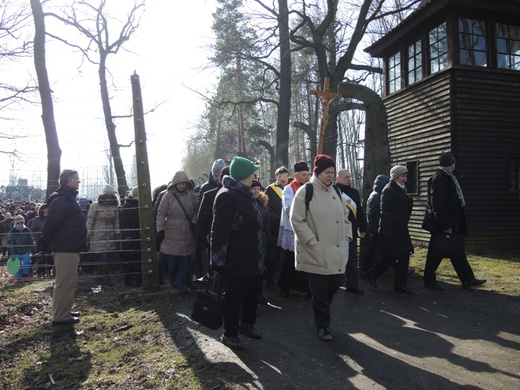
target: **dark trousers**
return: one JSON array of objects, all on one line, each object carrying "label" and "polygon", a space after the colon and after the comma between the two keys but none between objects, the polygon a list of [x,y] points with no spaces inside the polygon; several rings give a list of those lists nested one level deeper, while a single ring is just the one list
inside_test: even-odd
[{"label": "dark trousers", "polygon": [[344,280],[344,274],[325,275],[306,273],[307,279],[311,290],[315,324],[317,328],[328,327],[330,326],[330,306],[334,296],[340,287]]},{"label": "dark trousers", "polygon": [[[472,269],[468,261],[465,253],[461,253],[460,256],[450,258],[451,263],[457,274],[461,282],[465,283],[470,281],[474,279],[474,274]],[[425,267],[423,275],[423,279],[425,283],[432,283],[436,281],[436,277],[435,273],[443,259],[442,257],[433,257],[431,254],[431,241],[430,241]]]},{"label": "dark trousers", "polygon": [[346,288],[359,288],[359,279],[357,243],[357,239],[353,239],[349,244],[349,251],[348,262],[346,268]]},{"label": "dark trousers", "polygon": [[123,270],[125,274],[124,280],[126,285],[134,283],[140,285],[142,280],[141,265],[141,251],[133,250],[121,255],[124,261],[124,265]]},{"label": "dark trousers", "polygon": [[266,270],[265,275],[266,279],[273,280],[275,276],[278,265],[279,260],[282,249],[277,244],[277,237],[270,237],[269,246],[270,244],[269,256],[265,260],[265,266]]},{"label": "dark trousers", "polygon": [[255,324],[256,320],[258,301],[262,279],[262,275],[243,276],[233,275],[224,275],[225,281],[225,300],[224,323],[224,336],[238,336],[239,321],[245,324]]},{"label": "dark trousers", "polygon": [[293,251],[285,250],[284,251],[283,259],[281,263],[279,281],[279,285],[282,291],[289,292],[290,290],[294,290],[306,293],[310,292],[308,284],[306,277],[306,273],[299,271],[295,270],[295,254]]},{"label": "dark trousers", "polygon": [[409,256],[393,257],[383,256],[382,260],[373,268],[373,274],[376,279],[387,270],[390,266],[394,266],[395,268],[394,287],[406,286],[408,274],[409,260]]},{"label": "dark trousers", "polygon": [[282,291],[289,291],[291,286],[291,278],[295,272],[294,261],[294,252],[286,250],[284,250],[284,255],[282,263],[281,263],[279,279],[279,285]]},{"label": "dark trousers", "polygon": [[378,238],[378,232],[375,233],[368,233],[365,237],[361,239],[362,245],[364,248],[364,252],[360,259],[359,268],[363,271],[367,271],[380,261],[380,256],[377,250]]},{"label": "dark trousers", "polygon": [[191,260],[191,255],[185,256],[166,255],[166,259],[168,267],[168,271],[170,284],[173,288],[174,284],[178,288],[182,288],[186,285],[188,281],[189,271],[189,264]]}]

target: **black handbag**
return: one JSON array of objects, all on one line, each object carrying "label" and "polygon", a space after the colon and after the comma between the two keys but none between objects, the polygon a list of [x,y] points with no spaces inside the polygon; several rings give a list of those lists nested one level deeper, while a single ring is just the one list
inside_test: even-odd
[{"label": "black handbag", "polygon": [[191,319],[213,330],[219,329],[223,323],[225,300],[220,293],[220,286],[218,289],[218,294],[208,290],[210,282],[208,282],[205,289],[198,292],[192,309]]},{"label": "black handbag", "polygon": [[458,257],[465,256],[465,249],[464,238],[462,235],[458,235],[448,234],[443,233],[441,234],[437,234],[432,236],[430,240],[429,248],[430,256],[438,258],[453,258]]}]

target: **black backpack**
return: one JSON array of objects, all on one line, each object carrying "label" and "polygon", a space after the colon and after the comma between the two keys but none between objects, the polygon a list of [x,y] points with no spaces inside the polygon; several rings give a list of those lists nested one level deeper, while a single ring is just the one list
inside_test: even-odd
[{"label": "black backpack", "polygon": [[[308,211],[310,202],[312,200],[314,187],[312,183],[308,181],[305,185],[306,190],[305,199],[306,212]],[[339,188],[338,188],[336,184],[332,184],[333,188],[335,189],[337,193],[341,200],[341,192]]]}]

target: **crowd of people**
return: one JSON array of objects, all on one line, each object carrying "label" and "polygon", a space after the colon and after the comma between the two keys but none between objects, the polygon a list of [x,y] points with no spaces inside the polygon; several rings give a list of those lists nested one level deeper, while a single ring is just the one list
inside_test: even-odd
[{"label": "crowd of people", "polygon": [[[297,162],[291,171],[282,165],[275,171],[275,181],[264,188],[257,175],[260,167],[249,159],[237,156],[227,165],[221,158],[213,162],[207,183],[197,187],[184,171],[177,171],[170,182],[155,189],[152,195],[158,251],[159,279],[181,293],[196,289],[195,282],[212,283],[225,298],[223,343],[229,347],[239,349],[244,347],[239,334],[255,340],[263,337],[255,327],[258,306],[267,302],[262,287],[277,285],[280,297],[289,298],[296,293],[303,293],[311,299],[317,336],[322,341],[334,340],[330,329],[332,299],[343,284],[347,293],[364,295],[359,279],[364,276],[374,288],[378,288],[380,276],[390,267],[395,268],[393,288],[396,294],[416,295],[407,285],[410,256],[414,250],[408,228],[414,201],[406,194],[407,168],[401,165],[392,166],[388,176],[383,173],[375,178],[373,191],[365,202],[351,184],[352,175],[347,168],[338,169],[330,156],[318,154],[311,169],[303,159]],[[81,252],[91,254],[102,282],[110,286],[110,265],[119,254],[126,262],[125,284],[135,286],[141,284],[138,188],[133,189],[122,205],[115,191],[108,185],[93,203],[76,199],[80,181],[76,171],[66,170],[61,174],[59,189],[43,204],[21,204],[2,208],[2,254],[10,256],[53,252],[55,278],[53,320],[57,324],[79,322],[78,313],[72,311]],[[428,206],[423,227],[431,233],[423,279],[425,288],[439,291],[444,289],[436,279],[435,273],[443,258],[450,258],[464,289],[484,284],[485,280],[476,278],[466,257],[463,237],[467,232],[464,214],[465,199],[460,185],[454,173],[456,161],[451,153],[443,153],[439,159],[439,167],[428,182]],[[446,241],[460,243],[458,251],[443,252]],[[358,242],[363,239],[366,249],[359,264],[358,257]]]},{"label": "crowd of people", "polygon": [[[122,200],[111,186],[107,185],[94,202],[84,197],[78,199],[76,194],[74,201],[79,207],[87,232],[86,243],[80,252],[81,256],[80,273],[98,275],[98,281],[106,285],[112,285],[110,264],[122,265],[121,269],[125,274],[125,285],[141,286],[140,263],[140,244],[138,193],[136,187]],[[14,274],[15,280],[33,276],[48,277],[55,277],[54,257],[47,240],[43,239],[43,231],[49,212],[50,198],[45,201],[3,201],[0,207],[0,234],[2,251],[1,255],[4,260],[15,259],[21,263],[20,271]]]}]

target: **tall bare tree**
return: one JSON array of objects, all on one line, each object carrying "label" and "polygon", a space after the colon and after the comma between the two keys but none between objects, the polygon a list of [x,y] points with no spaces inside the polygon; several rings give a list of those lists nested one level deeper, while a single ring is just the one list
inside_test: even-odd
[{"label": "tall bare tree", "polygon": [[[144,10],[144,0],[137,0],[133,1],[130,9],[122,23],[115,19],[111,18],[106,10],[107,0],[99,0],[97,7],[86,1],[79,0],[73,2],[64,14],[49,13],[45,14],[60,20],[67,26],[75,29],[81,33],[88,41],[86,45],[71,42],[63,37],[47,32],[48,35],[66,44],[79,50],[90,63],[97,65],[100,84],[100,92],[105,124],[118,185],[118,192],[125,195],[128,190],[126,175],[120,149],[123,145],[119,144],[117,137],[115,120],[118,116],[113,114],[110,102],[111,98],[109,90],[109,79],[110,75],[107,64],[110,54],[117,54],[131,37],[138,27]],[[119,25],[113,29],[112,25]],[[114,40],[110,39],[115,36]]]},{"label": "tall bare tree", "polygon": [[58,186],[58,179],[60,171],[61,156],[62,152],[59,143],[54,114],[54,110],[52,96],[46,64],[46,53],[45,46],[46,36],[45,19],[42,6],[39,0],[31,0],[31,5],[35,28],[34,49],[34,58],[35,68],[37,76],[42,108],[42,117],[48,153],[47,164],[47,198]]},{"label": "tall bare tree", "polygon": [[291,99],[292,95],[291,90],[292,66],[290,37],[289,14],[288,0],[278,0],[278,10],[261,0],[254,1],[275,17],[277,21],[279,44],[279,72],[275,73],[279,79],[278,91],[277,118],[275,154],[275,162],[276,166],[289,166],[288,150],[289,148],[289,128],[291,112]]}]

